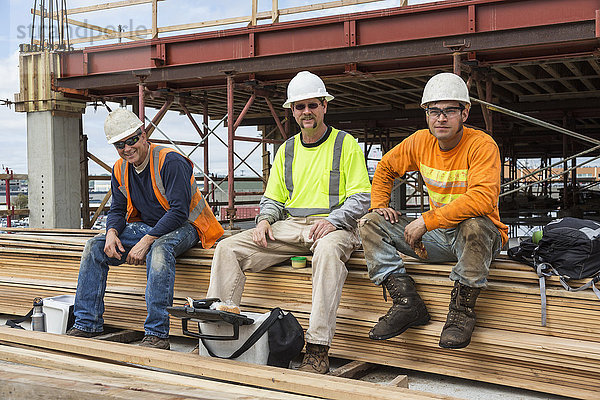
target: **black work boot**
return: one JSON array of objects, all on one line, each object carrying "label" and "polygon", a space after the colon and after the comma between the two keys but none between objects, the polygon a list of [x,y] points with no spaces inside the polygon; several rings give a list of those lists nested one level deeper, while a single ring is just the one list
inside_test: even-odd
[{"label": "black work boot", "polygon": [[401,274],[394,274],[389,276],[383,283],[393,300],[393,305],[384,316],[380,317],[379,322],[373,327],[369,333],[370,339],[380,340],[387,339],[398,335],[404,332],[410,327],[426,324],[430,318],[425,304],[417,292],[415,286],[414,281],[410,276]]},{"label": "black work boot", "polygon": [[328,356],[329,346],[309,343],[307,341],[306,345],[306,349],[304,358],[298,369],[300,371],[315,373],[320,374],[326,374],[329,370],[329,360]]},{"label": "black work boot", "polygon": [[456,280],[451,295],[451,299],[447,319],[440,337],[439,346],[443,348],[458,349],[463,348],[469,345],[476,320],[476,316],[474,309],[477,298],[481,291],[481,288],[474,288],[461,284]]}]

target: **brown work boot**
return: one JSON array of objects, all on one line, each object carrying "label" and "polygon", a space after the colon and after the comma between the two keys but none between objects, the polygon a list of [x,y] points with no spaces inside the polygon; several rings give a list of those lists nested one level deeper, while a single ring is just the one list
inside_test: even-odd
[{"label": "brown work boot", "polygon": [[74,337],[90,338],[101,335],[104,333],[102,332],[90,332],[84,331],[73,327],[67,331],[66,335]]},{"label": "brown work boot", "polygon": [[481,290],[480,288],[474,288],[461,284],[456,280],[451,295],[451,299],[447,319],[440,337],[439,346],[443,348],[456,349],[464,348],[469,345],[476,320],[476,316],[474,309],[477,298]]},{"label": "brown work boot", "polygon": [[328,356],[329,346],[316,344],[306,343],[306,349],[304,358],[297,371],[311,372],[321,374],[326,374],[329,370],[329,360]]},{"label": "brown work boot", "polygon": [[373,327],[369,333],[370,339],[380,340],[387,339],[398,335],[404,332],[410,327],[426,324],[430,318],[425,304],[416,290],[414,281],[410,276],[402,274],[394,274],[389,276],[383,283],[384,287],[384,298],[386,288],[393,300],[393,304],[386,314],[379,318],[379,322]]},{"label": "brown work boot", "polygon": [[145,335],[140,345],[140,346],[158,349],[162,349],[169,350],[170,348],[169,338],[160,338],[156,336],[150,335]]}]

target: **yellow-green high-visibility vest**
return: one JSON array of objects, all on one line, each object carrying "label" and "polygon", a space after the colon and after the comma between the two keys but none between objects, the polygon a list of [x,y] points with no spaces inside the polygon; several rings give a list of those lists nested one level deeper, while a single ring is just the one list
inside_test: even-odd
[{"label": "yellow-green high-visibility vest", "polygon": [[364,160],[364,156],[358,144],[351,135],[331,127],[326,141],[314,147],[303,146],[299,133],[285,142],[279,150],[275,159],[265,194],[269,198],[284,203],[285,209],[292,217],[305,217],[313,215],[325,216],[342,205],[347,197],[357,193],[370,193],[370,184]]}]

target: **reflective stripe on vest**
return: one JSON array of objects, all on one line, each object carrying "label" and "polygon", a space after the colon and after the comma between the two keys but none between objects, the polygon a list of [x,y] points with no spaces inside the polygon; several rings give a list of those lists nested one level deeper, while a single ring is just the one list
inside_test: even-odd
[{"label": "reflective stripe on vest", "polygon": [[[154,174],[156,187],[161,195],[166,198],[166,195],[163,182],[160,173],[160,154],[161,150],[166,149],[173,150],[167,147],[163,146],[156,146],[153,151],[152,157],[153,157]],[[205,206],[205,201],[199,201],[197,205],[189,211],[188,221],[192,222],[196,220],[200,215]],[[198,190],[195,180],[195,178],[192,173],[192,177],[190,182],[191,186],[191,195],[193,196]]]},{"label": "reflective stripe on vest", "polygon": [[[200,201],[198,203],[194,208],[190,210],[188,220],[193,221],[194,221],[200,216],[206,205],[203,196]],[[192,176],[193,182],[191,182],[191,186],[192,194],[199,192],[199,188],[198,188],[196,183],[195,178],[192,173]]]},{"label": "reflective stripe on vest", "polygon": [[121,181],[120,183],[119,190],[122,192],[126,199],[128,199],[128,194],[127,190],[125,186],[125,182],[123,181],[126,173],[127,166],[127,162],[121,161],[121,173],[120,177]]},{"label": "reflective stripe on vest", "polygon": [[[340,171],[341,157],[344,139],[347,133],[343,131],[338,131],[334,144],[332,165],[329,182],[329,208],[285,208],[290,215],[296,217],[306,217],[312,215],[327,214],[339,207],[340,197],[339,191],[340,179]],[[286,141],[285,148],[285,181],[286,187],[289,193],[289,199],[292,198],[294,187],[292,175],[292,169],[294,157],[294,150],[295,136]]]}]

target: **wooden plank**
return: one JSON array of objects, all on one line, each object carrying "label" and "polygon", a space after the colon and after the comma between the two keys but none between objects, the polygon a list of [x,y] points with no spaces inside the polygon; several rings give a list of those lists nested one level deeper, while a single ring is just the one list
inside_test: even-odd
[{"label": "wooden plank", "polygon": [[399,375],[396,377],[388,383],[388,385],[400,387],[407,388],[409,387],[408,383],[408,379],[407,375]]},{"label": "wooden plank", "polygon": [[[105,28],[100,26],[91,24],[86,22],[83,22],[69,18],[64,18],[68,24],[100,32],[108,34],[117,34],[120,33],[112,29]],[[32,12],[37,16],[41,16],[41,11],[36,9],[34,13],[33,9]],[[138,37],[132,37],[129,39],[139,40],[144,38]],[[61,16],[55,16],[53,20],[58,20]]]},{"label": "wooden plank", "polygon": [[13,210],[0,210],[0,216],[4,216],[15,215],[19,216],[22,215],[29,215],[29,209],[15,209]]},{"label": "wooden plank", "polygon": [[96,221],[101,213],[104,209],[109,199],[111,198],[112,194],[111,190],[109,190],[106,194],[98,207],[95,212],[91,220],[90,221],[90,225],[92,225],[93,226]]},{"label": "wooden plank", "polygon": [[55,228],[12,228],[1,227],[0,231],[11,232],[21,232],[43,234],[47,235],[56,234],[69,234],[84,235],[97,234],[100,230],[86,229],[77,229]]},{"label": "wooden plank", "polygon": [[386,399],[396,399],[400,396],[406,399],[448,399],[449,397],[423,393],[399,388],[391,388],[367,382],[353,381],[326,375],[319,375],[267,366],[253,365],[235,361],[207,358],[189,354],[176,353],[165,350],[150,349],[118,343],[107,343],[94,340],[44,333],[11,329],[6,327],[0,327],[0,341],[25,344],[93,357],[163,369],[172,371],[279,390],[290,391],[300,394],[347,400]]},{"label": "wooden plank", "polygon": [[91,153],[88,152],[88,158],[89,158],[97,164],[106,170],[107,172],[112,173],[112,169],[109,165],[102,161],[102,160]]},{"label": "wooden plank", "polygon": [[0,173],[0,180],[5,180],[9,179],[14,180],[26,180],[28,179],[28,175],[26,174],[12,174]]},{"label": "wooden plank", "polygon": [[258,0],[251,0],[251,10],[250,25],[252,26],[256,26],[257,24],[257,14],[258,4]]},{"label": "wooden plank", "polygon": [[[226,25],[242,23],[252,24],[253,19],[253,15],[248,16],[235,17],[192,23],[180,24],[157,28],[158,33],[163,33]],[[330,2],[297,7],[288,8],[279,10],[279,15],[289,15],[297,13],[307,12],[333,8],[351,5],[356,5],[381,1],[383,0],[339,0]],[[85,38],[70,40],[74,44],[92,42],[121,38],[131,38],[134,36],[142,36],[154,33],[152,29],[93,36]],[[273,19],[273,11],[256,13],[256,20]]]},{"label": "wooden plank", "polygon": [[134,399],[162,400],[179,399],[186,399],[190,397],[175,396],[170,394],[139,392],[133,390],[125,390],[120,387],[113,387],[96,383],[79,382],[63,376],[45,376],[39,371],[27,373],[22,367],[9,366],[10,368],[0,365],[0,398],[7,399],[19,399],[42,400],[48,399],[75,400],[83,399],[100,400],[108,398],[125,400]]},{"label": "wooden plank", "polygon": [[234,17],[215,20],[206,21],[194,23],[180,24],[163,27],[159,27],[158,30],[159,33],[164,33],[177,31],[182,30],[187,30],[208,27],[225,25],[241,23],[250,23],[251,17],[249,16],[242,17]]},{"label": "wooden plank", "polygon": [[[370,3],[382,1],[383,0],[338,0],[323,3],[319,3],[302,6],[286,8],[279,10],[279,15],[290,15],[300,13],[323,10],[333,8]],[[271,12],[263,12],[257,14],[257,20],[273,18]]]},{"label": "wooden plank", "polygon": [[158,38],[158,0],[152,0],[152,37],[153,39]]},{"label": "wooden plank", "polygon": [[289,393],[275,392],[269,390],[236,385],[204,379],[183,376],[170,373],[142,369],[135,367],[120,365],[70,356],[63,354],[51,354],[29,349],[24,349],[0,345],[0,359],[14,363],[46,368],[58,371],[62,374],[69,372],[80,372],[85,374],[85,378],[90,375],[94,375],[96,381],[103,384],[111,382],[111,378],[120,378],[147,388],[148,382],[160,386],[158,391],[199,396],[209,399],[223,398],[228,399],[245,399],[249,397],[273,400],[293,400],[312,399],[314,398]]},{"label": "wooden plank", "polygon": [[272,0],[271,20],[271,23],[278,23],[279,21],[279,11],[278,0]]},{"label": "wooden plank", "polygon": [[[377,342],[368,339],[368,331],[392,303],[383,301],[380,288],[369,282],[362,252],[355,252],[348,264],[349,271],[338,312],[336,333],[330,354],[366,362],[374,362],[403,367],[410,364],[413,369],[528,388],[537,385],[552,393],[567,395],[574,389],[581,398],[593,398],[588,388],[594,386],[595,372],[600,369],[598,349],[600,321],[588,316],[600,311],[600,303],[592,292],[571,293],[563,290],[555,279],[548,279],[548,327],[539,327],[539,292],[537,277],[530,268],[501,257],[492,264],[489,288],[482,292],[476,308],[478,319],[473,341],[468,348],[458,351],[447,351],[438,347],[439,332],[445,319],[452,283],[447,277],[452,264],[427,264],[406,257],[406,265],[430,311],[432,323],[426,327],[411,329],[398,338]],[[0,238],[0,313],[10,309],[28,311],[32,297],[61,294],[61,290],[74,291],[81,251],[62,251],[61,237],[32,232],[31,237],[5,241]],[[307,326],[311,305],[311,269],[294,270],[284,265],[270,268],[262,273],[248,273],[242,305],[243,310],[263,312],[275,304],[293,312],[303,326]],[[123,265],[111,270],[107,287],[105,320],[112,325],[139,330],[143,323],[145,273],[142,267]],[[181,302],[186,295],[198,298],[203,296],[208,286],[210,266],[214,251],[194,248],[178,259],[175,289],[175,303]],[[27,248],[35,242],[36,235],[53,243],[40,243],[40,249]],[[181,334],[179,320],[172,320],[171,335]],[[510,315],[498,311],[511,308]],[[498,376],[506,376],[506,381],[498,382]],[[78,240],[86,241],[81,235]]]},{"label": "wooden plank", "polygon": [[[155,0],[124,0],[122,1],[116,1],[108,3],[99,4],[83,7],[73,8],[67,10],[68,15],[71,15],[83,13],[97,11],[123,7],[138,5],[150,3]],[[163,0],[156,0],[159,1],[165,1]]]},{"label": "wooden plank", "polygon": [[70,44],[76,44],[109,40],[121,38],[132,39],[136,37],[141,36],[150,35],[153,31],[150,29],[146,29],[144,30],[130,31],[99,35],[80,38],[70,40]]},{"label": "wooden plank", "polygon": [[355,379],[358,379],[366,374],[370,370],[374,368],[374,365],[369,363],[358,361],[351,361],[351,362],[340,367],[331,372],[330,375],[333,376]]}]

